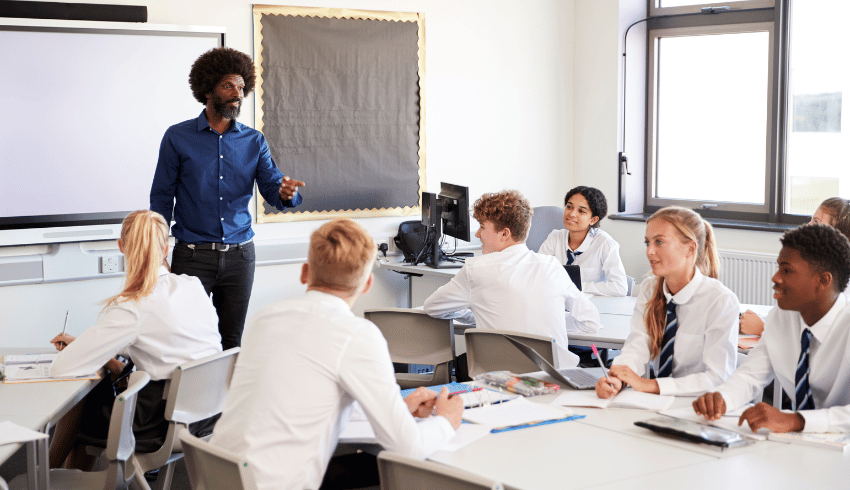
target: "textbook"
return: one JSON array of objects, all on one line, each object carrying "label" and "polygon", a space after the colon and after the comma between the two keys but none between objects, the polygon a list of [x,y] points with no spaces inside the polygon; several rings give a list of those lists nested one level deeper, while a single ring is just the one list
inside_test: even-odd
[{"label": "textbook", "polygon": [[58,377],[50,377],[50,367],[57,354],[52,354],[42,354],[8,355],[3,357],[3,383],[8,384],[76,380],[93,380],[100,379],[100,375],[96,373],[78,376]]},{"label": "textbook", "polygon": [[675,402],[675,397],[667,395],[658,395],[640,392],[627,387],[614,397],[607,399],[602,399],[597,396],[595,391],[579,390],[563,390],[552,403],[557,405],[568,406],[576,406],[602,408],[615,408],[638,409],[657,411],[668,409]]},{"label": "textbook", "polygon": [[809,433],[790,432],[786,433],[772,433],[768,434],[767,438],[773,441],[812,446],[842,451],[846,451],[850,445],[850,434],[844,433]]}]

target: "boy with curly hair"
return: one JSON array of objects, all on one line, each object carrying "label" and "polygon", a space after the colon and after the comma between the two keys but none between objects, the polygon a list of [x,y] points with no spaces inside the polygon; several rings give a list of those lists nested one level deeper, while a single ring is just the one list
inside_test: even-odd
[{"label": "boy with curly hair", "polygon": [[[475,235],[481,240],[483,256],[468,259],[463,267],[450,282],[433,293],[425,302],[424,309],[430,316],[442,318],[462,318],[476,322],[478,328],[518,331],[555,338],[557,351],[556,368],[576,367],[579,358],[568,351],[568,329],[584,331],[598,329],[600,322],[598,311],[588,298],[578,290],[563,267],[555,257],[533,253],[525,244],[533,212],[529,202],[516,190],[506,190],[496,193],[485,194],[474,203],[474,216],[481,226]],[[582,328],[574,328],[576,323],[583,324]]]},{"label": "boy with curly hair", "polygon": [[248,208],[255,182],[266,202],[280,210],[299,205],[302,200],[297,188],[305,183],[282,175],[272,157],[267,143],[261,133],[236,121],[244,96],[253,90],[256,79],[253,62],[249,56],[231,48],[217,48],[200,55],[191,68],[189,82],[193,95],[205,108],[198,117],[169,127],[163,138],[150,194],[150,208],[163,216],[170,225],[173,216],[175,224],[171,231],[176,240],[172,256],[172,272],[197,276],[212,299],[219,318],[219,329],[224,350],[240,344],[254,278],[255,258],[251,215]]},{"label": "boy with curly hair", "polygon": [[768,314],[762,339],[738,370],[713,393],[707,393],[693,403],[695,411],[710,420],[716,420],[729,410],[736,409],[753,399],[774,377],[792,400],[795,412],[789,414],[762,402],[746,410],[739,419],[739,425],[746,421],[754,432],[763,427],[775,432],[803,431],[808,432],[850,432],[850,356],[850,308],[847,297],[842,292],[850,279],[850,241],[835,228],[821,224],[807,224],[785,233],[781,240],[783,246],[778,257],[779,271],[773,276],[774,292],[778,307]]}]

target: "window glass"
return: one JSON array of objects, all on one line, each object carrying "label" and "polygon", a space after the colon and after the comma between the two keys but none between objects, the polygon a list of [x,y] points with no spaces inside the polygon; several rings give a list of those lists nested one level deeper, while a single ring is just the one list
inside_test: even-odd
[{"label": "window glass", "polygon": [[843,95],[850,87],[850,64],[842,61],[840,56],[850,46],[845,29],[847,16],[850,12],[850,5],[845,1],[807,0],[794,2],[791,11],[789,69],[787,134],[786,149],[785,209],[788,214],[811,215],[823,199],[835,196],[850,197],[850,163],[847,150],[850,138],[842,123]]},{"label": "window glass", "polygon": [[656,110],[656,134],[654,151],[655,171],[655,198],[678,199],[764,204],[766,179],[769,67],[769,32],[739,32],[731,33],[659,38],[657,51]]}]

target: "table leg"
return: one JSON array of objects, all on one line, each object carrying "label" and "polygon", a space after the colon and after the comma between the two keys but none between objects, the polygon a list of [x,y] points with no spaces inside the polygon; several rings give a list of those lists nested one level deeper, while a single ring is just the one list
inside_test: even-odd
[{"label": "table leg", "polygon": [[38,481],[37,474],[37,450],[36,448],[38,441],[30,441],[26,443],[27,461],[27,490],[37,490],[37,485]]}]

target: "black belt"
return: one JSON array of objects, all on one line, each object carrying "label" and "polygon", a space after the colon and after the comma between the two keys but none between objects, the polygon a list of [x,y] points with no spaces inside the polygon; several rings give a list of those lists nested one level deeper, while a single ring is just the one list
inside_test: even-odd
[{"label": "black belt", "polygon": [[212,243],[199,243],[195,244],[177,240],[177,243],[185,245],[189,248],[195,250],[211,250],[223,252],[233,249],[238,249],[252,243],[252,239],[238,244]]}]

